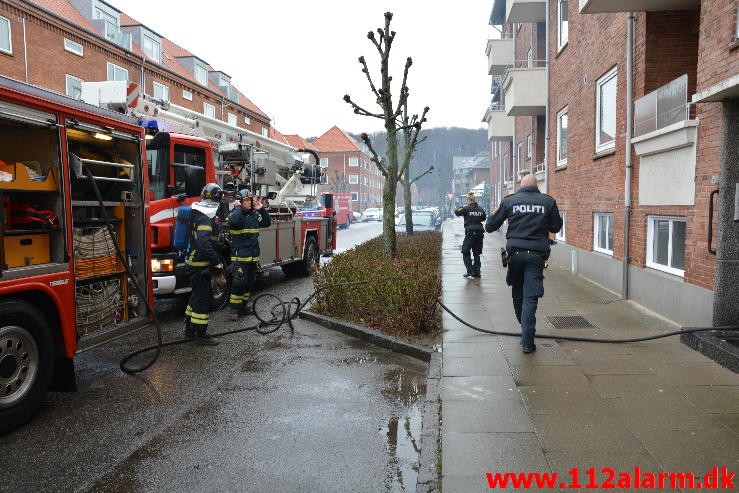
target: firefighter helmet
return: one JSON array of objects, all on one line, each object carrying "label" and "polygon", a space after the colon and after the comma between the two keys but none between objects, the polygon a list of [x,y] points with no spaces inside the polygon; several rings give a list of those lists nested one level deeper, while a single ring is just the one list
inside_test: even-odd
[{"label": "firefighter helmet", "polygon": [[247,189],[241,189],[234,194],[234,198],[240,201],[246,199],[253,199],[253,193]]},{"label": "firefighter helmet", "polygon": [[201,199],[206,200],[220,200],[223,195],[223,191],[220,186],[214,183],[208,183],[202,190],[201,195]]}]

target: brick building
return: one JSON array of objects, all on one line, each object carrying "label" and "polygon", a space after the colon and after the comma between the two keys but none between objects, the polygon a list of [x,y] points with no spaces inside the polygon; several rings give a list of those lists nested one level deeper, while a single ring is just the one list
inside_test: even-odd
[{"label": "brick building", "polygon": [[466,194],[471,191],[475,191],[478,196],[478,203],[487,210],[490,208],[490,199],[487,188],[490,182],[490,152],[484,151],[474,156],[453,156],[452,163],[453,174],[451,188],[452,192],[455,196],[453,207],[462,206],[466,204]]},{"label": "brick building", "polygon": [[494,0],[490,21],[501,33],[500,39],[487,40],[488,69],[492,79],[492,102],[486,113],[493,158],[491,170],[498,197],[513,189],[523,173],[535,172],[541,188],[557,198],[565,225],[551,257],[576,272],[683,325],[723,325],[739,319],[736,297],[739,272],[739,223],[734,221],[735,185],[739,180],[739,51],[736,0],[651,0],[615,2],[610,0],[547,1]]},{"label": "brick building", "polygon": [[311,143],[318,151],[322,173],[322,181],[321,192],[348,192],[352,194],[353,210],[362,211],[369,207],[382,207],[382,193],[384,186],[384,178],[380,171],[371,161],[364,144],[358,142],[338,127],[334,126]]},{"label": "brick building", "polygon": [[143,93],[255,132],[269,137],[271,119],[234,86],[226,72],[217,70],[196,55],[175,44],[154,30],[156,26],[146,26],[101,0],[2,0],[0,4],[0,74],[78,98],[80,94],[80,83],[85,81],[125,80],[138,84]]}]

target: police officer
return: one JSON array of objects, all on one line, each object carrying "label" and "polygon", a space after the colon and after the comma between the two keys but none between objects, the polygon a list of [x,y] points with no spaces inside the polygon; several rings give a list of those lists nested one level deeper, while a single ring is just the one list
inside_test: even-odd
[{"label": "police officer", "polygon": [[522,328],[521,344],[525,353],[530,353],[536,350],[534,340],[536,320],[535,316],[539,298],[544,295],[543,270],[550,251],[549,233],[556,233],[562,228],[562,222],[555,199],[538,191],[536,176],[529,174],[522,178],[520,190],[516,193],[505,197],[499,206],[488,219],[484,229],[489,233],[498,230],[506,219],[508,220],[507,239],[507,249],[510,256],[506,281],[512,288],[512,295],[515,314]]},{"label": "police officer", "polygon": [[228,217],[232,246],[231,259],[234,271],[234,278],[232,284],[229,303],[230,307],[229,320],[237,320],[240,315],[251,313],[251,308],[249,304],[256,277],[257,264],[260,259],[259,236],[259,229],[270,226],[271,220],[269,214],[262,210],[263,206],[260,197],[254,197],[250,191],[242,190],[234,194],[235,205]]},{"label": "police officer", "polygon": [[188,305],[186,309],[185,330],[185,337],[194,338],[197,343],[203,345],[217,345],[218,341],[213,337],[207,334],[210,307],[212,298],[211,275],[216,274],[223,268],[220,258],[213,247],[213,240],[217,237],[219,232],[216,216],[223,193],[222,189],[216,183],[209,183],[202,189],[200,202],[193,203],[190,222],[191,226],[190,250],[186,258],[186,271],[190,279],[192,289]]},{"label": "police officer", "polygon": [[[467,193],[467,205],[463,207],[455,209],[455,215],[464,217],[465,238],[461,250],[466,271],[463,277],[468,277],[479,278],[481,264],[480,257],[482,250],[484,233],[483,222],[486,218],[485,212],[477,203],[473,192]],[[474,257],[474,263],[469,252],[471,251]]]}]

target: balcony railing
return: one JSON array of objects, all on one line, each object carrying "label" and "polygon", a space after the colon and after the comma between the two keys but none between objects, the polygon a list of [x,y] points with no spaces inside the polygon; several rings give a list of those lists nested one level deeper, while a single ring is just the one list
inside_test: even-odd
[{"label": "balcony railing", "polygon": [[546,4],[545,0],[507,0],[506,5],[506,22],[510,23],[515,22],[523,23],[544,22],[546,19]]},{"label": "balcony railing", "polygon": [[688,106],[687,102],[688,78],[686,73],[676,79],[635,101],[634,106],[634,137],[638,137],[688,119]]},{"label": "balcony railing", "polygon": [[95,19],[91,22],[98,32],[106,39],[121,47],[130,51],[132,50],[132,35],[114,24],[103,19]]},{"label": "balcony railing", "polygon": [[535,116],[544,115],[546,110],[546,92],[547,84],[545,67],[535,65],[543,65],[542,61],[531,60],[520,63],[524,68],[509,68],[506,72],[503,84],[504,98],[506,106],[506,115],[511,116]]},{"label": "balcony railing", "polygon": [[514,41],[512,37],[508,37],[501,39],[489,39],[487,44],[486,51],[488,58],[489,75],[503,75],[508,66],[513,65],[514,57]]},{"label": "balcony railing", "polygon": [[543,172],[545,168],[545,164],[546,163],[542,162],[532,166],[531,172],[534,174],[541,172]]}]

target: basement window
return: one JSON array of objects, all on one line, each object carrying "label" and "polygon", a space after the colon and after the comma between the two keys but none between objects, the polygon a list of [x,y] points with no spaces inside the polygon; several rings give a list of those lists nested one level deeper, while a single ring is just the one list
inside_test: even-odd
[{"label": "basement window", "polygon": [[686,221],[683,217],[648,216],[647,253],[646,265],[651,268],[684,277],[685,261],[685,249]]}]

